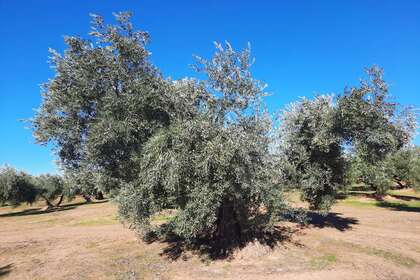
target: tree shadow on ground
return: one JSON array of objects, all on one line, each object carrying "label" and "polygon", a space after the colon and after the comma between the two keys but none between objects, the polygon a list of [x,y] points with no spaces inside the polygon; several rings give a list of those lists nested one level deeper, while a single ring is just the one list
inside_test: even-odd
[{"label": "tree shadow on ground", "polygon": [[418,197],[406,195],[400,195],[390,194],[388,195],[396,199],[407,201],[420,201],[420,198]]},{"label": "tree shadow on ground", "polygon": [[4,266],[0,266],[0,277],[4,276],[8,274],[12,271],[13,267],[13,264],[12,263]]},{"label": "tree shadow on ground", "polygon": [[[406,195],[400,195],[388,194],[385,196],[378,196],[374,194],[368,194],[360,193],[358,194],[351,194],[352,196],[359,197],[367,198],[375,200],[373,205],[378,207],[387,208],[391,210],[399,211],[414,212],[420,212],[420,207],[407,204],[406,205],[405,200],[407,203],[416,202],[420,201],[420,198],[418,197]],[[404,202],[400,202],[388,201],[385,200],[387,196],[400,200],[404,201]],[[348,195],[340,194],[339,199],[344,199],[348,197]]]},{"label": "tree shadow on ground", "polygon": [[[167,236],[163,239],[159,240],[150,240],[149,242],[159,241],[166,244],[166,246],[163,250],[160,255],[166,257],[171,260],[176,260],[180,258],[184,260],[188,259],[186,253],[188,252],[199,256],[202,261],[210,260],[233,259],[233,254],[236,250],[241,249],[248,245],[249,243],[256,242],[262,245],[267,246],[272,249],[277,246],[286,241],[291,242],[291,236],[296,232],[300,230],[300,228],[294,228],[283,226],[276,226],[273,232],[262,232],[250,234],[247,236],[242,236],[242,240],[239,242],[233,242],[229,244],[224,244],[223,245],[218,244],[217,240],[205,239],[200,239],[192,244],[188,243],[180,237],[173,234]],[[294,242],[295,245],[302,246],[295,242]]]},{"label": "tree shadow on ground", "polygon": [[0,217],[16,217],[20,216],[37,215],[48,214],[48,213],[65,211],[74,209],[81,205],[105,203],[109,201],[107,200],[100,200],[102,201],[88,202],[80,202],[64,204],[64,205],[57,207],[46,209],[39,207],[26,209],[18,212],[13,212],[0,214]]},{"label": "tree shadow on ground", "polygon": [[0,214],[0,217],[16,217],[20,216],[37,215],[47,214],[53,212],[59,212],[69,210],[76,208],[76,206],[61,206],[57,208],[46,209],[37,207],[38,208],[31,208],[27,209],[17,212],[13,212]]},{"label": "tree shadow on ground", "polygon": [[110,200],[107,199],[103,199],[105,200],[92,201],[88,202],[85,201],[81,202],[67,203],[62,206],[64,207],[80,206],[82,205],[99,204],[106,203]]},{"label": "tree shadow on ground", "polygon": [[383,201],[379,201],[376,205],[379,207],[386,208],[397,211],[415,212],[420,213],[420,207],[412,206],[403,203],[389,202]]},{"label": "tree shadow on ground", "polygon": [[322,215],[315,212],[309,212],[308,215],[309,220],[309,224],[318,228],[323,228],[325,227],[334,228],[340,231],[344,231],[352,229],[353,225],[357,225],[359,223],[358,219],[357,219],[353,217],[342,217],[342,213],[339,213],[331,212],[326,215]]}]

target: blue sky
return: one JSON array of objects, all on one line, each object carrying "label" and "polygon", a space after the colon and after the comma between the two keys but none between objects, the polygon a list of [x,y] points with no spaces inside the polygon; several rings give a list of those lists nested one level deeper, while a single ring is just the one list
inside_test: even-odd
[{"label": "blue sky", "polygon": [[[0,0],[0,165],[7,163],[32,173],[55,172],[54,157],[50,148],[36,145],[30,131],[20,119],[30,118],[40,103],[39,85],[52,77],[53,73],[47,64],[48,48],[52,47],[60,51],[64,50],[63,35],[85,35],[89,30],[89,12],[100,14],[112,21],[112,12],[129,10],[134,13],[133,21],[136,27],[150,32],[152,37],[151,49],[153,62],[168,76],[175,78],[195,75],[188,66],[193,62],[192,53],[208,58],[213,52],[213,41],[230,41],[235,48],[243,48],[250,41],[256,62],[253,68],[255,76],[268,84],[268,89],[272,94],[267,100],[270,110],[274,111],[302,96],[311,96],[322,93],[340,93],[345,86],[356,85],[366,66],[376,64],[385,68],[385,77],[390,84],[390,91],[398,102],[420,108],[420,1],[263,1],[181,1],[166,1],[150,0],[146,1],[72,0],[45,0],[21,1]],[[420,145],[420,136],[414,142]]]}]

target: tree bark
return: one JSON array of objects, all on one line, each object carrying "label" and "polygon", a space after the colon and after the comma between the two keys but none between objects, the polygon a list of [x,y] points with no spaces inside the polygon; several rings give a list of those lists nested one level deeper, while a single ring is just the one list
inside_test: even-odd
[{"label": "tree bark", "polygon": [[407,186],[403,184],[400,180],[396,180],[396,182],[398,185],[400,189],[402,189],[406,187]]},{"label": "tree bark", "polygon": [[64,196],[65,195],[61,195],[58,202],[57,201],[56,207],[59,207],[61,204],[63,200]]},{"label": "tree bark", "polygon": [[217,224],[214,238],[216,243],[220,246],[222,253],[227,253],[227,249],[232,246],[238,245],[241,240],[241,228],[235,212],[234,205],[232,201],[226,199],[222,204],[219,210],[218,216],[216,224]]},{"label": "tree bark", "polygon": [[88,204],[89,203],[92,201],[90,196],[83,194],[82,195],[82,196]]},{"label": "tree bark", "polygon": [[47,199],[44,195],[40,196],[45,200],[46,204],[46,206],[45,210],[47,210],[55,207],[54,206],[49,200],[50,199]]},{"label": "tree bark", "polygon": [[95,197],[96,200],[103,200],[104,198],[103,194],[100,190],[99,193],[98,191]]}]

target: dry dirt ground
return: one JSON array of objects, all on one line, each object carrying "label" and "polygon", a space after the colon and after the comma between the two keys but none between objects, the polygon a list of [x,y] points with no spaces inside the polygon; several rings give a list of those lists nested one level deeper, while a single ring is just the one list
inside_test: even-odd
[{"label": "dry dirt ground", "polygon": [[[289,225],[295,232],[290,239],[272,248],[257,243],[253,243],[234,253],[231,259],[211,260],[207,257],[189,252],[179,252],[170,244],[162,242],[147,244],[138,240],[132,231],[118,222],[116,218],[116,206],[109,202],[88,204],[74,203],[66,204],[61,210],[48,213],[41,212],[36,206],[13,209],[6,207],[0,207],[0,279],[420,279],[420,215],[419,198],[389,197],[392,202],[412,203],[410,207],[404,207],[405,204],[379,204],[368,199],[348,199],[337,204],[327,218],[315,217],[315,221],[307,227],[300,228],[293,224]],[[167,252],[180,253],[174,260]]]}]

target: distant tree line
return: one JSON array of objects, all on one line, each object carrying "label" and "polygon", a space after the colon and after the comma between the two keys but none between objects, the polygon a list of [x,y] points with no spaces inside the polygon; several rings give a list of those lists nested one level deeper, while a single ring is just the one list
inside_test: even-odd
[{"label": "distant tree line", "polygon": [[[106,24],[101,16],[94,15],[89,38],[65,37],[67,48],[62,54],[51,49],[51,62],[56,75],[43,86],[43,103],[32,121],[35,139],[41,144],[53,143],[65,178],[69,178],[81,194],[94,195],[102,191],[118,203],[121,218],[130,223],[144,236],[155,234],[174,234],[192,243],[205,237],[226,248],[229,243],[239,243],[256,232],[272,232],[277,222],[294,211],[282,194],[292,189],[298,189],[312,209],[327,212],[333,204],[338,190],[351,183],[361,181],[370,186],[379,194],[383,194],[393,180],[404,186],[419,186],[419,149],[408,147],[417,125],[413,111],[389,101],[388,88],[381,69],[373,67],[367,69],[367,77],[359,86],[346,89],[340,96],[318,96],[313,99],[302,99],[290,105],[275,119],[268,113],[264,101],[265,85],[253,77],[250,68],[253,63],[249,46],[241,51],[234,50],[230,44],[216,44],[216,52],[211,59],[196,57],[195,69],[201,78],[189,78],[178,80],[167,79],[150,61],[150,52],[146,49],[150,38],[147,32],[134,30],[128,13],[120,13],[116,15],[117,25]],[[152,216],[167,208],[176,209],[176,216],[164,225],[156,226],[151,223]],[[15,186],[28,186],[29,176],[5,168],[1,177],[13,176]],[[48,176],[42,186],[52,186],[56,182]],[[57,194],[53,191],[42,193],[44,197],[51,199]],[[27,197],[28,203],[35,198],[23,192],[16,197]]]},{"label": "distant tree line", "polygon": [[45,202],[46,209],[60,207],[64,199],[71,200],[77,195],[83,196],[86,201],[90,202],[92,197],[99,199],[103,199],[103,196],[96,186],[94,187],[74,180],[74,178],[64,177],[60,175],[44,174],[38,176],[34,176],[9,166],[0,167],[0,204],[7,204],[14,207],[18,206],[23,203],[31,204],[37,201],[41,200]]}]

